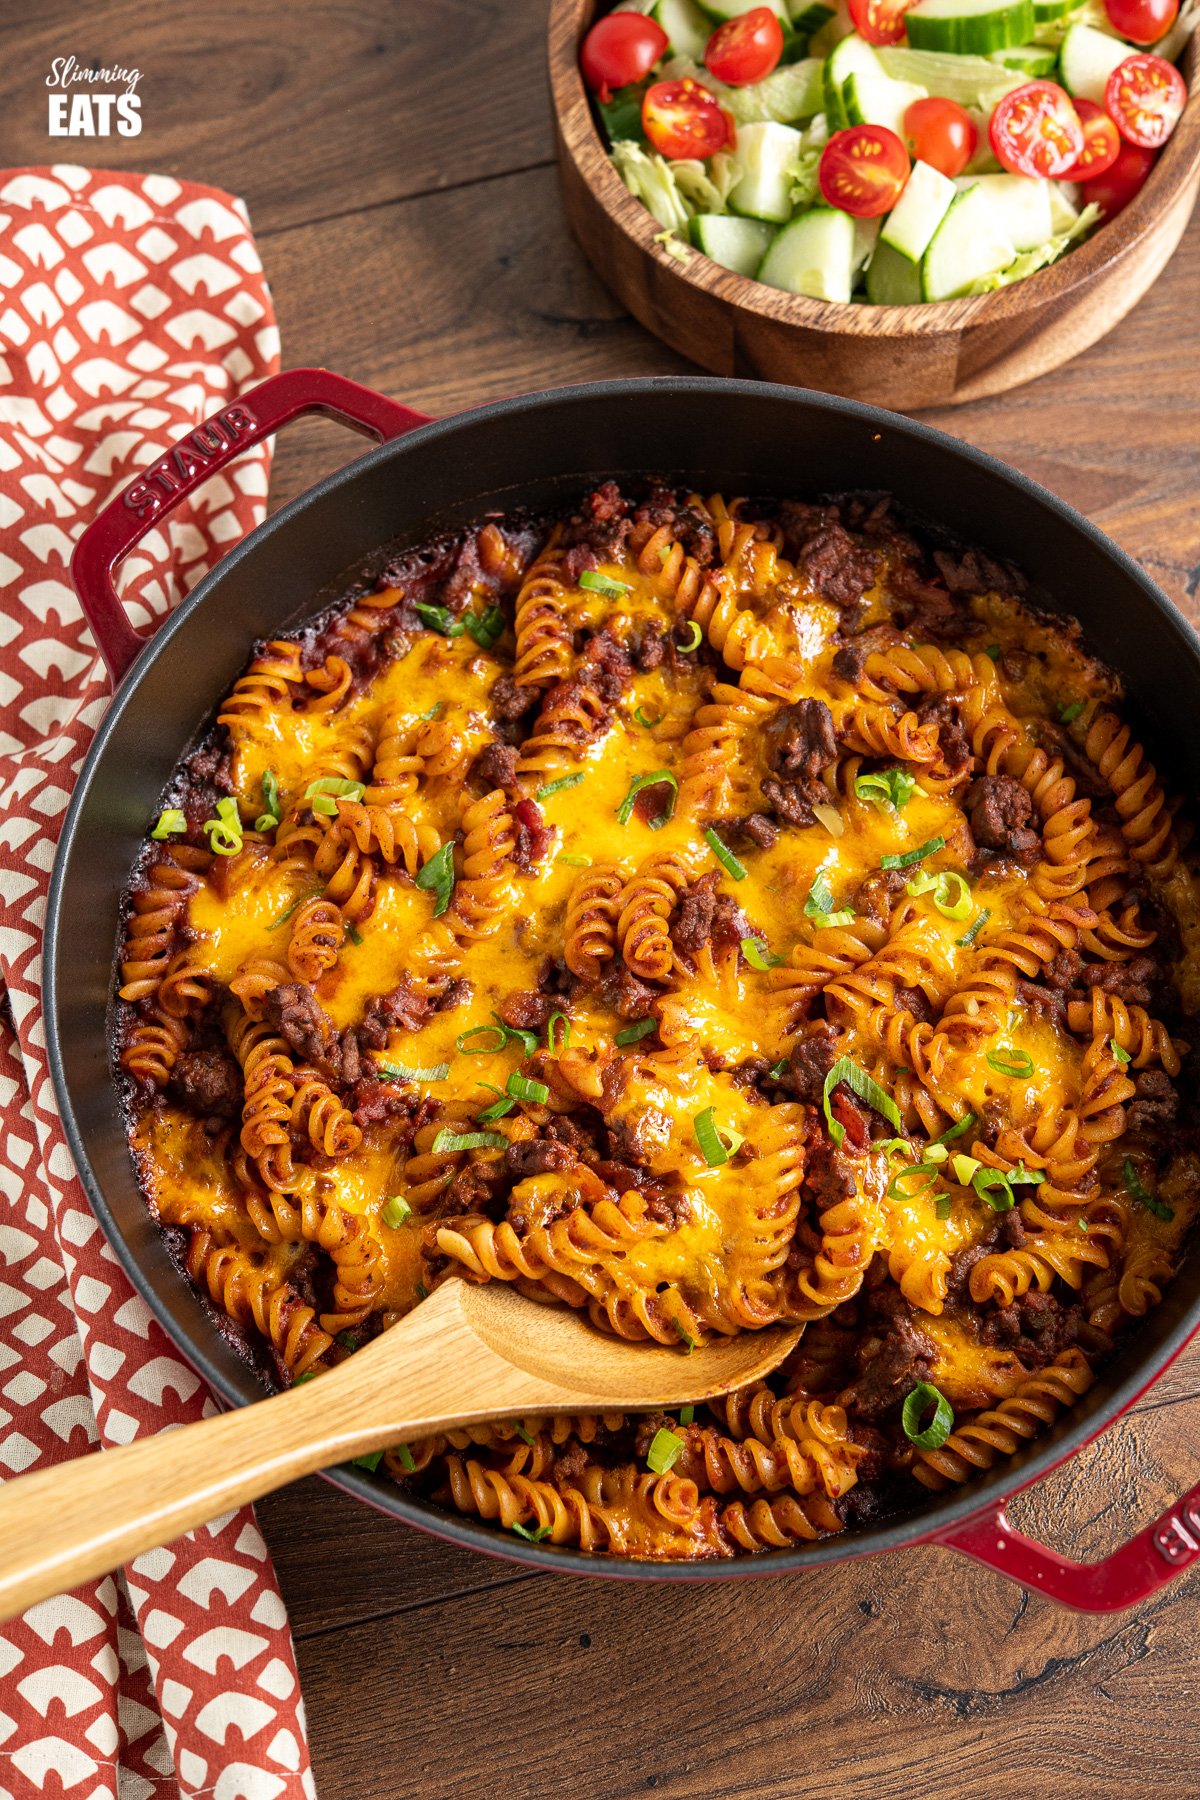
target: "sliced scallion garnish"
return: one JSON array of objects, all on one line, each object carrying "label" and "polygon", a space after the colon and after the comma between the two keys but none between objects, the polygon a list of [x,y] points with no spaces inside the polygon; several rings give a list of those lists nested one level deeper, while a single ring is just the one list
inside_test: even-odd
[{"label": "sliced scallion garnish", "polygon": [[964,934],[955,940],[957,947],[971,947],[983,927],[991,916],[991,909],[983,908]]},{"label": "sliced scallion garnish", "polygon": [[453,857],[454,847],[453,840],[448,840],[422,867],[414,880],[417,887],[435,894],[436,900],[433,917],[437,918],[445,913],[449,907],[455,884]]},{"label": "sliced scallion garnish", "polygon": [[678,646],[684,654],[690,654],[697,650],[702,642],[703,634],[697,622],[693,619],[688,621],[689,641]]},{"label": "sliced scallion garnish", "polygon": [[633,1044],[654,1031],[658,1023],[657,1019],[650,1016],[624,1028],[616,1034],[614,1041],[617,1046],[623,1047]]},{"label": "sliced scallion garnish", "polygon": [[268,769],[263,772],[261,783],[264,811],[255,821],[255,831],[264,832],[274,828],[279,824],[282,816],[281,802],[277,778],[272,770]]},{"label": "sliced scallion garnish", "polygon": [[508,1025],[494,1009],[492,1016],[497,1026],[504,1031],[506,1041],[518,1041],[522,1046],[523,1053],[526,1057],[532,1056],[539,1046],[538,1035],[533,1031]]},{"label": "sliced scallion garnish", "polygon": [[[557,1055],[570,1047],[572,1031],[571,1023],[567,1015],[561,1011],[555,1011],[549,1018],[546,1028],[546,1041],[547,1049],[552,1055]],[[561,1028],[556,1036],[556,1026]]]},{"label": "sliced scallion garnish", "polygon": [[634,720],[645,729],[652,729],[662,722],[662,713],[652,719],[647,716],[640,704],[635,710],[633,716]]},{"label": "sliced scallion garnish", "polygon": [[[919,1450],[938,1450],[947,1440],[953,1428],[954,1414],[950,1403],[932,1383],[922,1382],[910,1391],[903,1404],[901,1416],[902,1427],[907,1437]],[[930,1424],[921,1429],[921,1419],[931,1406],[934,1410]]]},{"label": "sliced scallion garnish", "polygon": [[409,1082],[429,1082],[445,1080],[449,1076],[450,1068],[448,1061],[426,1067],[411,1067],[382,1060],[377,1066],[388,1077]]},{"label": "sliced scallion garnish", "polygon": [[842,926],[851,922],[856,916],[852,908],[833,910],[833,893],[824,871],[818,870],[814,878],[804,905],[804,914],[813,920],[819,929]]},{"label": "sliced scallion garnish", "polygon": [[675,1433],[666,1428],[661,1428],[656,1431],[647,1452],[647,1466],[654,1475],[664,1475],[671,1469],[684,1451],[684,1441]]},{"label": "sliced scallion garnish", "polygon": [[390,1228],[395,1229],[402,1225],[412,1214],[412,1207],[402,1195],[390,1196],[381,1211],[381,1221]]},{"label": "sliced scallion garnish", "polygon": [[490,649],[503,633],[505,624],[503,612],[498,606],[493,605],[487,608],[481,616],[469,611],[464,615],[463,624],[466,630],[483,650]]},{"label": "sliced scallion garnish", "polygon": [[304,791],[303,798],[309,802],[313,811],[326,816],[337,816],[336,798],[343,798],[353,802],[361,801],[366,791],[362,782],[336,777],[323,777],[310,782]]},{"label": "sliced scallion garnish", "polygon": [[306,891],[290,903],[288,907],[268,924],[268,929],[275,929],[287,922],[303,903],[319,894],[323,891],[319,886]]},{"label": "sliced scallion garnish", "polygon": [[899,870],[913,866],[944,848],[947,839],[942,835],[937,835],[912,850],[901,853],[883,855],[880,860],[880,867],[885,870]]},{"label": "sliced scallion garnish", "polygon": [[[891,1177],[886,1190],[886,1197],[890,1199],[914,1199],[931,1187],[940,1173],[940,1165],[932,1161],[925,1161],[908,1165],[898,1171]],[[910,1177],[918,1175],[927,1177],[916,1194],[906,1192],[901,1183]]]},{"label": "sliced scallion garnish", "polygon": [[996,1073],[1006,1078],[1023,1079],[1031,1077],[1034,1072],[1034,1064],[1028,1053],[1020,1050],[1008,1050],[987,1051],[985,1060],[990,1068]]},{"label": "sliced scallion garnish", "polygon": [[238,854],[243,847],[243,830],[236,800],[227,796],[216,803],[216,818],[205,821],[202,828],[208,838],[210,848],[215,855],[230,856]]},{"label": "sliced scallion garnish", "polygon": [[526,1077],[518,1073],[513,1073],[508,1078],[506,1086],[507,1093],[515,1099],[522,1100],[539,1105],[545,1104],[549,1097],[549,1088],[545,1083]]},{"label": "sliced scallion garnish", "polygon": [[556,862],[569,866],[579,868],[587,867],[592,865],[592,858],[586,855],[567,853],[559,853],[555,858]]},{"label": "sliced scallion garnish", "polygon": [[550,1525],[541,1525],[532,1530],[528,1529],[518,1521],[514,1521],[511,1527],[514,1534],[531,1543],[538,1543],[550,1535],[551,1529]]},{"label": "sliced scallion garnish", "polygon": [[490,1082],[481,1082],[477,1084],[500,1097],[477,1115],[480,1124],[490,1124],[506,1116],[514,1109],[516,1103],[514,1099]]},{"label": "sliced scallion garnish", "polygon": [[508,1141],[503,1135],[489,1132],[475,1132],[457,1133],[449,1128],[442,1128],[435,1137],[431,1148],[434,1154],[452,1153],[475,1149],[507,1149]]},{"label": "sliced scallion garnish", "polygon": [[539,802],[560,791],[572,788],[580,784],[584,780],[584,776],[581,772],[559,778],[537,789],[535,797]]},{"label": "sliced scallion garnish", "polygon": [[825,1078],[822,1101],[824,1114],[831,1139],[836,1146],[841,1146],[846,1129],[833,1115],[831,1107],[832,1095],[837,1086],[844,1082],[856,1096],[881,1114],[897,1133],[902,1130],[902,1120],[895,1102],[873,1077],[848,1057],[842,1056],[834,1063]]},{"label": "sliced scallion garnish", "polygon": [[584,570],[578,578],[578,585],[581,589],[602,594],[612,598],[620,598],[632,590],[632,584],[605,575],[598,571]]},{"label": "sliced scallion garnish", "polygon": [[149,835],[155,840],[164,841],[168,836],[185,832],[187,828],[186,816],[181,809],[165,809],[160,814],[159,819]]},{"label": "sliced scallion garnish", "polygon": [[1065,725],[1069,725],[1083,712],[1085,703],[1082,699],[1069,704],[1062,705],[1058,708],[1060,721]]},{"label": "sliced scallion garnish", "polygon": [[718,860],[732,878],[738,881],[745,879],[747,870],[723,841],[712,827],[707,827],[704,833],[705,840]]},{"label": "sliced scallion garnish", "polygon": [[1131,1196],[1145,1206],[1158,1217],[1169,1222],[1174,1220],[1174,1210],[1146,1188],[1138,1175],[1132,1159],[1127,1157],[1123,1165],[1123,1174],[1126,1187]]},{"label": "sliced scallion garnish", "polygon": [[660,829],[673,815],[679,785],[676,777],[670,770],[662,769],[634,778],[625,796],[616,810],[616,818],[622,826],[627,825],[633,813],[637,796],[645,790],[661,784],[669,785],[671,791],[666,810],[656,818],[648,821],[651,829]]},{"label": "sliced scallion garnish", "polygon": [[400,1444],[393,1447],[394,1453],[400,1462],[403,1469],[407,1474],[415,1472],[415,1461],[412,1455],[411,1450],[407,1444]]},{"label": "sliced scallion garnish", "polygon": [[382,1449],[352,1458],[352,1465],[373,1473],[377,1470],[384,1453]]},{"label": "sliced scallion garnish", "polygon": [[[456,1037],[456,1047],[461,1054],[474,1055],[493,1055],[502,1050],[508,1040],[507,1027],[499,1025],[482,1025],[470,1029]],[[482,1038],[493,1040],[486,1043],[470,1041]]]},{"label": "sliced scallion garnish", "polygon": [[908,770],[896,767],[888,770],[858,775],[855,779],[855,792],[858,799],[873,805],[880,811],[898,812],[905,807],[915,792],[921,791],[915,777]]},{"label": "sliced scallion garnish", "polygon": [[695,1417],[695,1405],[690,1403],[680,1408],[679,1419],[680,1424],[687,1426],[693,1424]]},{"label": "sliced scallion garnish", "polygon": [[765,939],[753,937],[740,939],[740,947],[743,955],[750,966],[759,972],[767,972],[772,968],[782,965],[785,959],[771,952]]},{"label": "sliced scallion garnish", "polygon": [[1121,1046],[1114,1036],[1110,1041],[1110,1045],[1114,1058],[1123,1065],[1128,1065],[1131,1060],[1131,1054]]},{"label": "sliced scallion garnish", "polygon": [[447,637],[456,637],[464,634],[465,627],[462,621],[454,617],[446,607],[432,603],[419,601],[414,603],[414,609],[418,616],[427,627]]},{"label": "sliced scallion garnish", "polygon": [[915,898],[927,893],[931,894],[934,907],[944,916],[959,922],[969,917],[971,905],[970,889],[964,877],[956,871],[944,871],[937,874],[927,872],[915,876],[906,883],[906,893]]}]

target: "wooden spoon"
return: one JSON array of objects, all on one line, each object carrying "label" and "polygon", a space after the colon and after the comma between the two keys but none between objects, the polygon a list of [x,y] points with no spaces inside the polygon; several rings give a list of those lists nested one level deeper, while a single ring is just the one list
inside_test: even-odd
[{"label": "wooden spoon", "polygon": [[604,1336],[569,1309],[535,1304],[500,1282],[474,1285],[456,1278],[445,1283],[410,1315],[331,1371],[258,1403],[7,1482],[0,1489],[0,1622],[53,1594],[66,1591],[294,1478],[396,1443],[461,1425],[531,1413],[652,1409],[722,1394],[767,1374],[796,1345],[802,1328],[777,1326],[719,1341],[689,1353]]}]

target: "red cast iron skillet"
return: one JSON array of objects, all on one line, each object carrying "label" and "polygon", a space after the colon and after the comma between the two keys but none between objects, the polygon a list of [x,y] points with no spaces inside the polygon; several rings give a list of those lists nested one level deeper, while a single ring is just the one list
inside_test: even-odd
[{"label": "red cast iron skillet", "polygon": [[[604,382],[509,399],[437,423],[325,370],[299,370],[273,377],[180,442],[117,497],[78,542],[71,570],[78,594],[113,678],[115,695],[81,773],[57,850],[46,933],[48,1055],[69,1141],[96,1214],[127,1274],[178,1348],[227,1404],[250,1404],[263,1393],[257,1378],[225,1342],[169,1259],[135,1182],[113,1080],[109,1030],[119,903],[136,850],[171,770],[244,666],[254,639],[294,627],[389,544],[411,543],[500,506],[554,507],[603,477],[655,473],[709,490],[807,496],[847,489],[886,490],[919,516],[1022,566],[1051,607],[1080,617],[1093,647],[1128,679],[1131,712],[1175,790],[1200,791],[1200,640],[1138,566],[1074,510],[1013,470],[927,426],[851,401],[787,387],[702,378]],[[1087,1395],[1053,1430],[967,1488],[914,1500],[911,1510],[841,1538],[728,1563],[654,1564],[523,1543],[479,1522],[437,1509],[385,1482],[342,1467],[327,1477],[362,1500],[439,1536],[533,1566],[677,1582],[787,1571],[921,1543],[946,1544],[1070,1605],[1099,1612],[1143,1599],[1200,1555],[1200,1486],[1101,1563],[1075,1564],[1008,1527],[1003,1502],[1102,1431],[1159,1375],[1200,1324],[1200,1238],[1159,1306],[1124,1342]],[[115,566],[182,496],[241,451],[301,414],[316,411],[385,441],[278,512],[223,558],[146,644],[130,626],[112,585]]]}]

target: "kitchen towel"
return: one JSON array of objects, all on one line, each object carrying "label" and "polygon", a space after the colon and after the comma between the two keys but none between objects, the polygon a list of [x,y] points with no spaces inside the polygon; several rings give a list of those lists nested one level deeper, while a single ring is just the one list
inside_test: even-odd
[{"label": "kitchen towel", "polygon": [[[216,190],[173,179],[58,166],[0,172],[0,984],[0,1477],[5,1478],[197,1419],[214,1409],[211,1398],[128,1283],[91,1214],[65,1142],[47,1070],[40,998],[41,934],[54,847],[75,776],[109,699],[107,678],[68,578],[72,545],[93,516],[132,476],[203,419],[278,368],[278,337],[269,293],[242,202]],[[314,1794],[288,1621],[263,1539],[248,1508],[135,1560],[124,1572],[38,1606],[0,1631],[0,1800],[63,1794],[74,1800],[278,1800]],[[255,448],[152,529],[123,567],[122,587],[135,625],[152,626],[266,510],[269,447]]]}]

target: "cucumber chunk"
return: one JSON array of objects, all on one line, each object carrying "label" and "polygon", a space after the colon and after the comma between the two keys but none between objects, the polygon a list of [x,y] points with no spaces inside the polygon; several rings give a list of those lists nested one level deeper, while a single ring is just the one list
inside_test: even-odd
[{"label": "cucumber chunk", "polygon": [[735,273],[754,278],[773,236],[771,225],[757,220],[723,215],[698,215],[692,220],[691,235],[694,246],[713,261]]},{"label": "cucumber chunk", "polygon": [[791,23],[786,0],[702,0],[703,10],[718,23],[737,17],[761,4],[768,5],[776,14],[785,28],[790,28]]},{"label": "cucumber chunk", "polygon": [[885,72],[894,79],[909,81],[924,86],[929,93],[989,112],[1002,96],[1020,84],[1021,77],[1002,68],[988,57],[937,53],[900,46],[882,46],[878,55]]},{"label": "cucumber chunk", "polygon": [[834,17],[834,7],[825,3],[825,0],[793,0],[790,10],[793,31],[799,36],[811,37]]},{"label": "cucumber chunk", "polygon": [[1078,185],[1055,180],[1048,182],[1051,220],[1051,234],[1057,236],[1070,231],[1078,219],[1079,211],[1075,201],[1080,192]]},{"label": "cucumber chunk", "polygon": [[994,52],[991,59],[1000,66],[1015,71],[1028,81],[1049,77],[1056,67],[1058,59],[1056,51],[1052,48],[1035,44],[1029,44]]},{"label": "cucumber chunk", "polygon": [[1034,24],[1032,0],[919,0],[904,16],[909,44],[915,49],[985,56],[996,50],[1026,43],[1033,36]]},{"label": "cucumber chunk", "polygon": [[814,208],[791,222],[776,234],[759,268],[758,279],[768,285],[796,294],[837,302],[849,302],[855,274],[855,222],[848,213],[828,208]]},{"label": "cucumber chunk", "polygon": [[1035,24],[1040,25],[1048,24],[1067,17],[1078,10],[1084,4],[1084,0],[1033,0]]},{"label": "cucumber chunk", "polygon": [[986,194],[977,183],[956,196],[934,234],[921,262],[922,298],[927,301],[939,301],[964,294],[975,281],[1009,266],[1017,252]]},{"label": "cucumber chunk", "polygon": [[1050,191],[1052,183],[1044,178],[1004,173],[960,177],[955,185],[962,191],[974,186],[982,190],[993,207],[996,218],[1018,252],[1036,249],[1053,235]]},{"label": "cucumber chunk", "polygon": [[845,90],[852,75],[878,79],[883,78],[882,67],[873,47],[855,33],[851,33],[835,46],[826,60],[824,74],[824,89],[825,107],[830,133],[846,127],[850,122],[845,102]]},{"label": "cucumber chunk", "polygon": [[701,62],[713,27],[711,21],[694,0],[657,0],[652,9],[651,15],[667,35],[670,54]]},{"label": "cucumber chunk", "polygon": [[739,125],[768,120],[789,123],[795,120],[810,119],[823,108],[823,61],[818,58],[807,58],[790,65],[781,65],[759,81],[740,88],[721,88],[717,96]]},{"label": "cucumber chunk", "polygon": [[737,148],[733,159],[741,175],[730,194],[729,203],[731,210],[741,215],[777,223],[787,220],[793,211],[791,194],[792,174],[801,150],[801,134],[792,127],[773,121],[765,121],[739,126]]},{"label": "cucumber chunk", "polygon": [[919,264],[934,234],[955,198],[957,191],[954,181],[919,159],[914,165],[900,198],[885,220],[880,235],[880,241],[914,266]]},{"label": "cucumber chunk", "polygon": [[1068,27],[1060,47],[1059,60],[1063,85],[1070,95],[1103,105],[1106,85],[1110,75],[1134,51],[1130,45],[1082,22],[1078,22]]},{"label": "cucumber chunk", "polygon": [[876,77],[855,71],[850,74],[842,94],[842,100],[849,125],[872,124],[886,127],[895,133],[903,144],[905,140],[904,113],[914,101],[927,97],[927,90],[912,83],[896,81],[884,76]]},{"label": "cucumber chunk", "polygon": [[874,305],[904,305],[917,304],[922,301],[921,276],[920,266],[903,256],[881,237],[872,255],[866,274],[867,299]]}]

